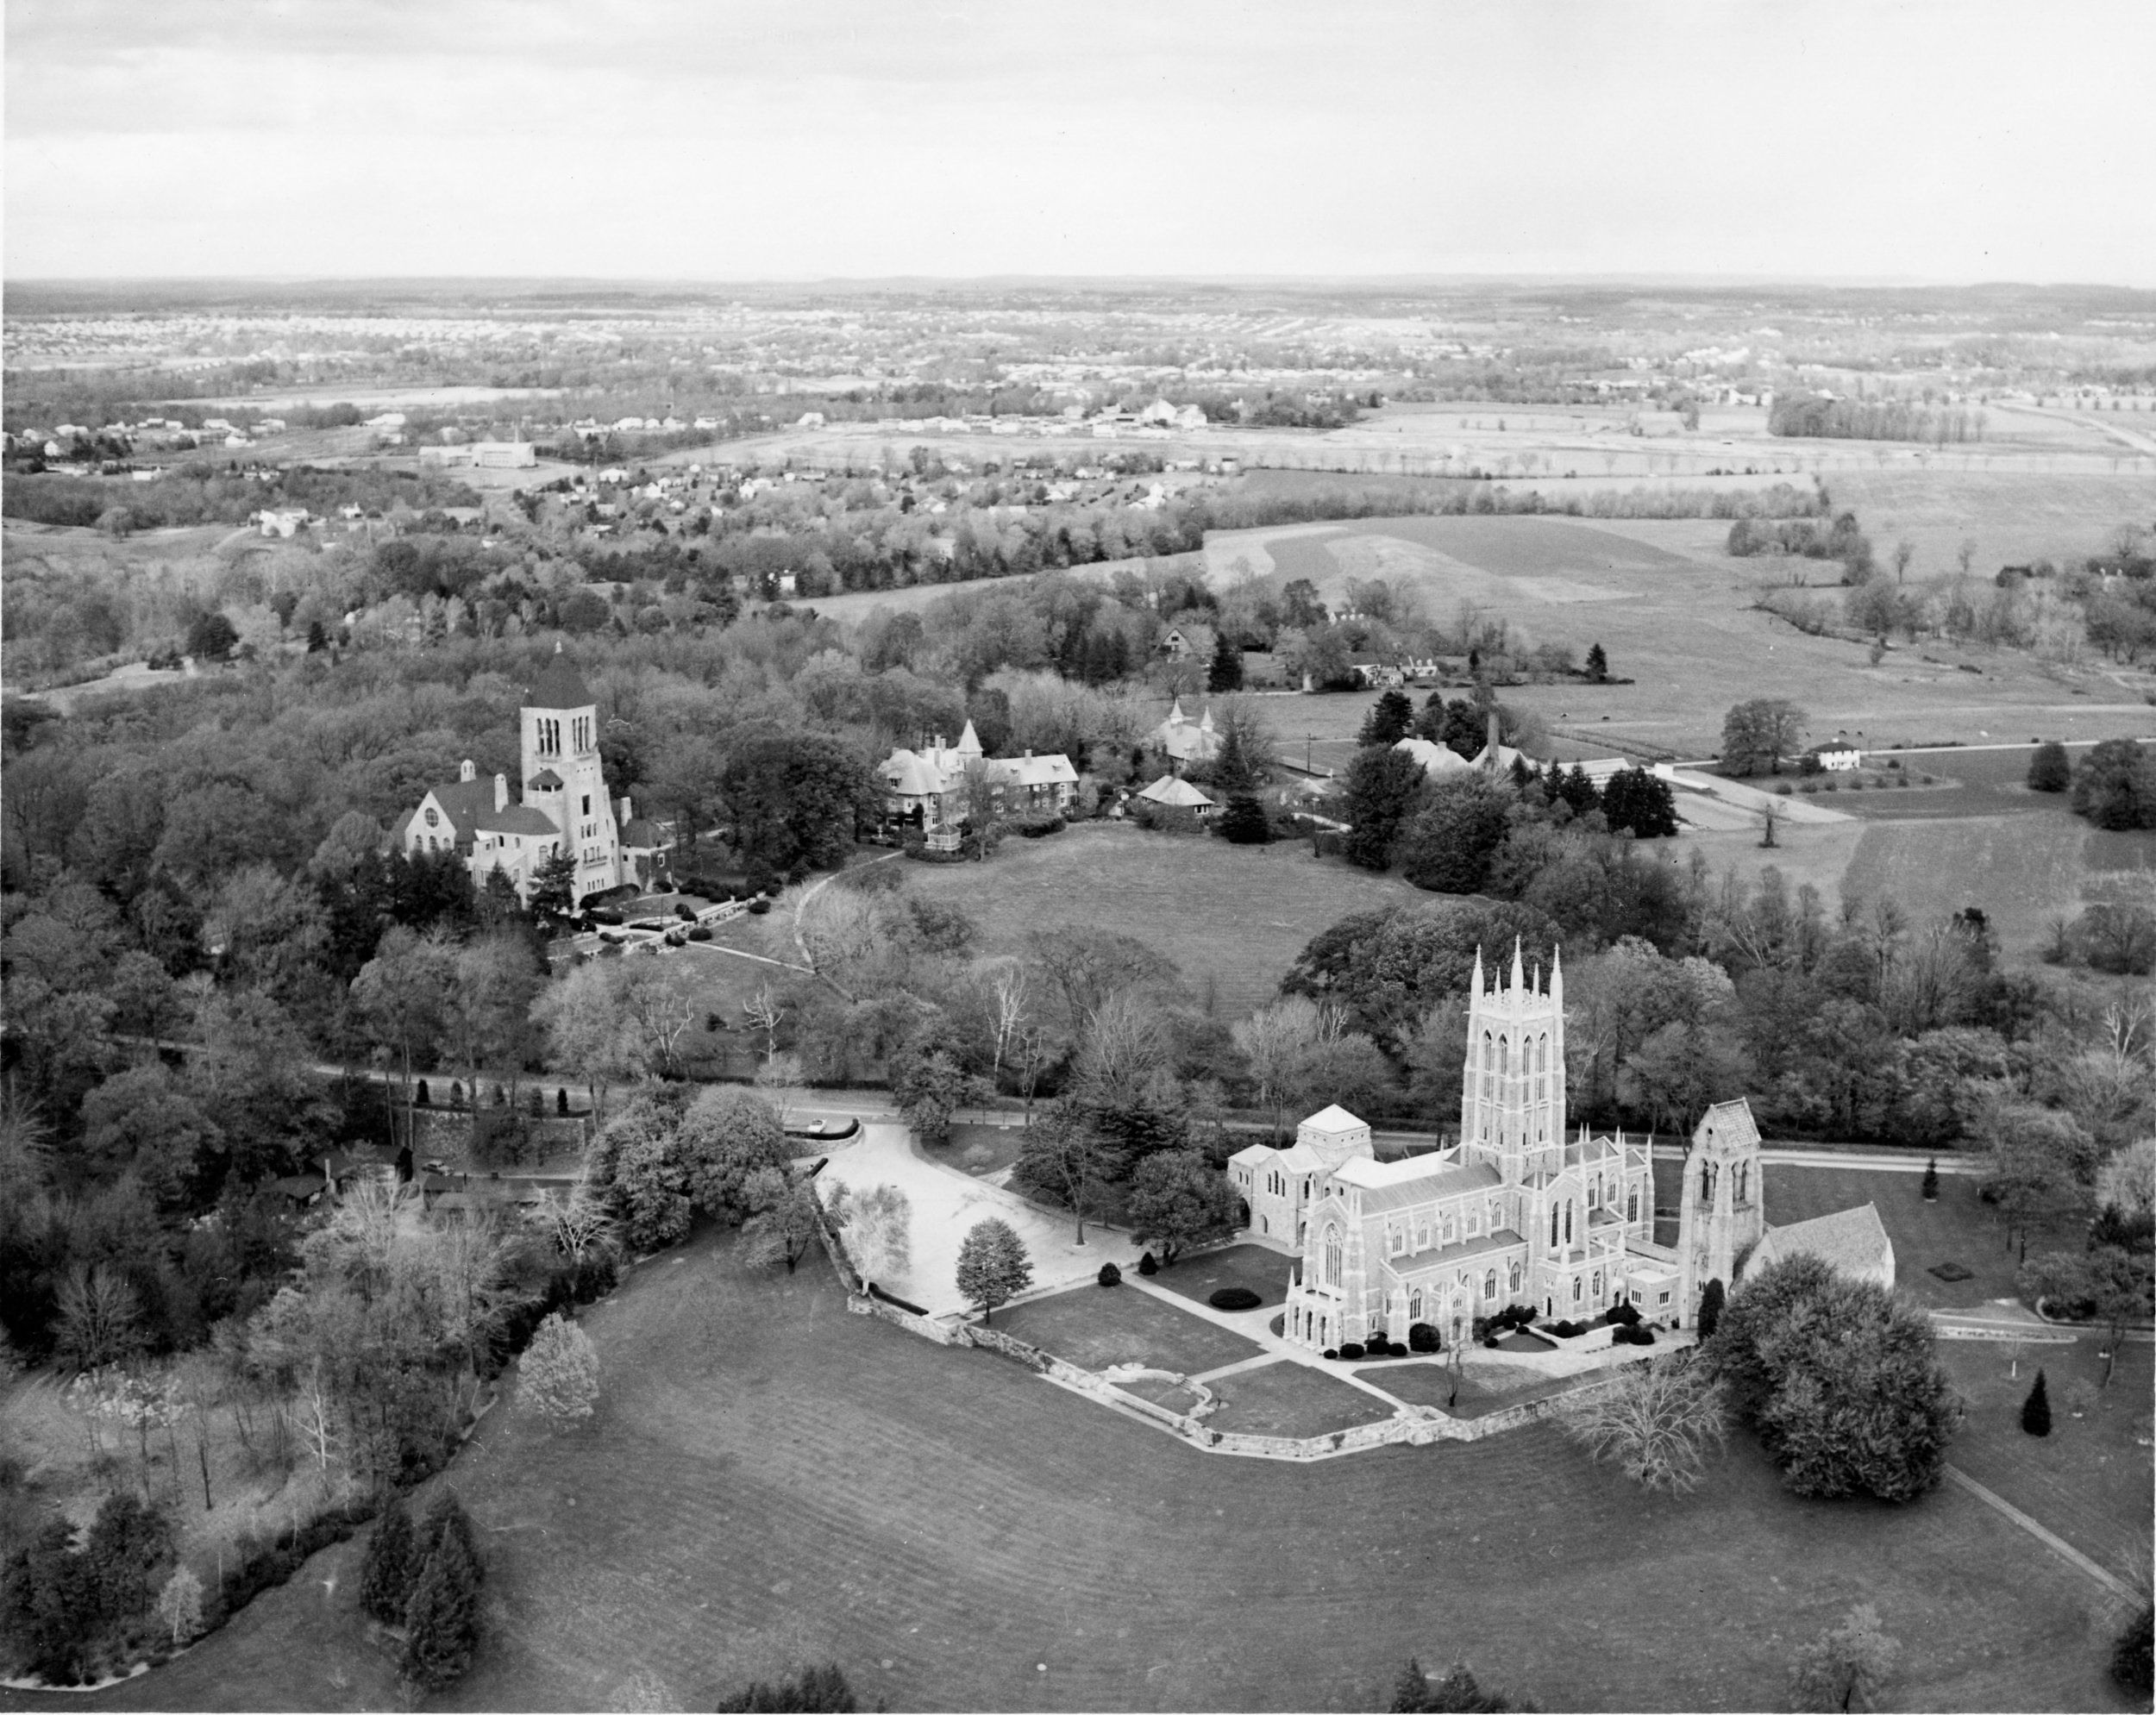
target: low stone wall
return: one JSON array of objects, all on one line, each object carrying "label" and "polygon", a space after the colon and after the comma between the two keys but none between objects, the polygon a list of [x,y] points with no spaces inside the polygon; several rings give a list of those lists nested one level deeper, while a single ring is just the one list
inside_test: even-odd
[{"label": "low stone wall", "polygon": [[981,1325],[961,1324],[961,1336],[963,1343],[975,1348],[993,1350],[1037,1372],[1046,1373],[1053,1359],[1045,1352],[1000,1330]]},{"label": "low stone wall", "polygon": [[861,1294],[850,1294],[847,1305],[851,1313],[873,1316],[893,1324],[935,1343],[944,1345],[966,1345],[965,1331],[942,1324],[930,1318],[916,1315],[886,1302]]}]

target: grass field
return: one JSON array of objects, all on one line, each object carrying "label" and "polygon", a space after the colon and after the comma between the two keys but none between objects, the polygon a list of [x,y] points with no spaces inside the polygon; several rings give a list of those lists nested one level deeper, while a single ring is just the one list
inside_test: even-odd
[{"label": "grass field", "polygon": [[1200,1000],[1210,999],[1224,1018],[1240,1017],[1270,998],[1296,955],[1314,935],[1351,911],[1426,897],[1401,880],[1313,857],[1307,842],[1240,848],[1215,840],[1156,836],[1136,828],[1088,822],[1048,839],[1008,841],[983,865],[907,865],[908,890],[962,906],[980,927],[982,954],[1017,951],[1030,930],[1078,924],[1135,934],[1177,965]]},{"label": "grass field", "polygon": [[[2041,557],[2061,562],[2100,552],[2111,531],[2122,522],[2147,524],[2156,508],[2156,484],[2144,460],[2138,473],[2128,460],[2116,474],[2065,471],[2038,473],[1997,470],[1843,470],[1827,477],[1835,506],[1853,507],[1882,560],[1890,555],[1895,542],[1907,538],[1916,550],[1908,575],[1920,578],[1952,571],[1960,542],[1975,542],[1974,569],[1989,575],[2003,564],[2028,564]],[[2148,417],[2126,419],[2145,433]]]},{"label": "grass field", "polygon": [[1391,1405],[1303,1363],[1286,1360],[1209,1382],[1220,1407],[1206,1420],[1207,1426],[1225,1432],[1306,1438],[1331,1434],[1364,1424],[1382,1421],[1396,1415]]},{"label": "grass field", "polygon": [[[2110,1627],[2096,1617],[2095,1586],[1964,1492],[1948,1487],[1908,1508],[1795,1500],[1742,1436],[1689,1498],[1649,1497],[1539,1425],[1472,1445],[1389,1449],[1303,1468],[1212,1456],[1079,1399],[988,1354],[937,1348],[845,1308],[827,1269],[751,1276],[710,1238],[645,1267],[586,1318],[601,1357],[605,1398],[587,1429],[554,1439],[498,1409],[448,1475],[474,1514],[489,1561],[485,1640],[471,1678],[432,1704],[443,1709],[603,1708],[633,1672],[656,1674],[679,1707],[699,1708],[793,1656],[836,1656],[867,1707],[972,1709],[1367,1709],[1380,1706],[1401,1658],[1470,1659],[1480,1673],[1553,1709],[1757,1709],[1780,1706],[1794,1648],[1859,1600],[1873,1601],[1907,1651],[1887,1698],[1898,1708],[2120,1709],[2100,1671]],[[0,1694],[6,1707],[355,1710],[398,1702],[389,1663],[357,1612],[358,1544],[328,1552],[167,1668],[93,1696]]]},{"label": "grass field", "polygon": [[[2118,1571],[2139,1544],[2145,1546],[2156,1492],[2149,1450],[2134,1437],[2147,1432],[2151,1405],[2151,1349],[2145,1341],[2124,1345],[2109,1387],[2102,1387],[2101,1340],[2091,1333],[2072,1346],[2032,1347],[2010,1361],[2010,1348],[1993,1343],[1943,1341],[1940,1352],[1967,1403],[1968,1418],[1954,1444],[1954,1463],[2011,1504],[2028,1512],[2100,1563]],[[2039,1368],[2045,1373],[2054,1421],[2050,1436],[2030,1437],[2020,1427],[2020,1411]],[[2084,1418],[2073,1417],[2068,1403],[2078,1384],[2089,1389],[2091,1401]]]},{"label": "grass field", "polygon": [[[1328,601],[1338,601],[1350,578],[1382,577],[1414,593],[1429,616],[1450,622],[1464,602],[1486,617],[1504,617],[1528,642],[1566,644],[1578,656],[1600,642],[1624,685],[1514,687],[1507,697],[1542,714],[1552,734],[1592,750],[1597,729],[1697,757],[1719,749],[1722,717],[1733,704],[1765,694],[1788,697],[1807,710],[1813,735],[1862,732],[1868,748],[2052,732],[2092,737],[2156,730],[2156,711],[2141,704],[2147,675],[2048,666],[2017,652],[1965,653],[1934,644],[1892,653],[1875,667],[1864,644],[1806,635],[1751,605],[1769,565],[1727,557],[1709,520],[1633,521],[1619,524],[1549,517],[1409,517],[1213,534],[1206,551],[1216,585],[1232,583],[1238,566],[1311,579]],[[1348,704],[1369,699],[1326,698],[1311,704]]]},{"label": "grass field", "polygon": [[1002,1312],[997,1326],[1081,1368],[1095,1370],[1131,1362],[1190,1376],[1257,1355],[1263,1348],[1214,1324],[1186,1313],[1138,1291],[1094,1285],[1018,1304]]}]

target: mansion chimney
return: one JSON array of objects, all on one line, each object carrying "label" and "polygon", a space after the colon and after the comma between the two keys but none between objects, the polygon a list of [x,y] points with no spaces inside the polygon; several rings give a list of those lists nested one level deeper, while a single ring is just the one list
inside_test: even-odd
[{"label": "mansion chimney", "polygon": [[497,812],[505,810],[509,801],[508,785],[505,774],[498,773],[494,777],[494,808]]}]

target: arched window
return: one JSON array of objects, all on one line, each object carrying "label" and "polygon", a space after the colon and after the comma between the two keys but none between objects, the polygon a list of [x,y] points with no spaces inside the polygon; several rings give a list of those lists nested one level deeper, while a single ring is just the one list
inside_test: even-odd
[{"label": "arched window", "polygon": [[1580,1278],[1575,1277],[1572,1281],[1571,1297],[1574,1303],[1578,1304],[1583,1297],[1584,1283]]},{"label": "arched window", "polygon": [[1520,1261],[1514,1259],[1509,1265],[1508,1284],[1510,1292],[1517,1293],[1520,1288],[1522,1282],[1522,1266]]},{"label": "arched window", "polygon": [[1411,1293],[1409,1303],[1409,1315],[1411,1321],[1421,1321],[1423,1313],[1423,1300],[1421,1292],[1418,1290]]},{"label": "arched window", "polygon": [[1567,1245],[1571,1244],[1573,1238],[1574,1217],[1574,1205],[1572,1199],[1567,1199],[1564,1205],[1564,1239]]},{"label": "arched window", "polygon": [[1552,1202],[1550,1212],[1550,1247],[1554,1249],[1558,1245],[1558,1232],[1560,1216],[1557,1205]]},{"label": "arched window", "polygon": [[1701,1202],[1710,1205],[1714,1201],[1715,1165],[1710,1161],[1702,1163],[1701,1181]]},{"label": "arched window", "polygon": [[1638,1188],[1635,1185],[1628,1192],[1626,1205],[1626,1220],[1628,1224],[1637,1223],[1639,1219],[1639,1196]]},{"label": "arched window", "polygon": [[1498,1291],[1496,1270],[1491,1269],[1487,1272],[1483,1282],[1482,1298],[1486,1300],[1493,1300],[1496,1298]]},{"label": "arched window", "polygon": [[1588,1182],[1586,1195],[1587,1206],[1590,1213],[1598,1206],[1600,1186],[1601,1182],[1599,1177]]},{"label": "arched window", "polygon": [[1338,1286],[1341,1276],[1341,1244],[1338,1229],[1328,1226],[1324,1236],[1323,1251],[1325,1261],[1325,1278],[1328,1285]]},{"label": "arched window", "polygon": [[1592,1282],[1592,1292],[1596,1301],[1600,1302],[1603,1290],[1603,1276],[1601,1271],[1598,1270],[1594,1273]]},{"label": "arched window", "polygon": [[1491,1034],[1486,1030],[1482,1041],[1482,1070],[1486,1079],[1495,1070],[1494,1047],[1494,1039]]}]

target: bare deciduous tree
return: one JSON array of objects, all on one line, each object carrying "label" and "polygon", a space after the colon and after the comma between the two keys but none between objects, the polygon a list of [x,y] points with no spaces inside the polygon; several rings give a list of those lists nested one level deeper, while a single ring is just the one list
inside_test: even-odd
[{"label": "bare deciduous tree", "polygon": [[1627,1476],[1648,1488],[1675,1493],[1689,1493],[1702,1479],[1708,1449],[1719,1449],[1727,1439],[1727,1419],[1720,1388],[1702,1364],[1682,1361],[1636,1363],[1609,1389],[1582,1403],[1564,1417],[1565,1430],[1599,1462],[1614,1462]]}]

